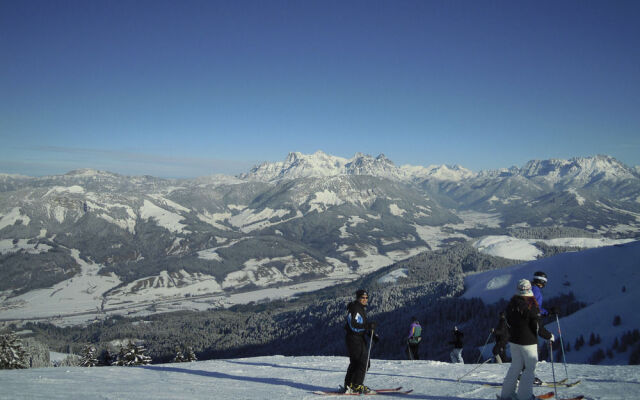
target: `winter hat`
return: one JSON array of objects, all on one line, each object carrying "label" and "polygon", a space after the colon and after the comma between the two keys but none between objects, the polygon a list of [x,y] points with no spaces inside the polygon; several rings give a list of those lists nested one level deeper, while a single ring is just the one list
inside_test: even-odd
[{"label": "winter hat", "polygon": [[533,296],[533,294],[530,281],[526,279],[522,279],[518,282],[517,289],[517,294],[521,296]]},{"label": "winter hat", "polygon": [[538,271],[534,273],[533,281],[534,283],[538,282],[546,285],[547,281],[547,274],[541,271]]},{"label": "winter hat", "polygon": [[368,292],[364,289],[360,289],[356,291],[356,298],[358,299],[366,295],[368,296]]}]

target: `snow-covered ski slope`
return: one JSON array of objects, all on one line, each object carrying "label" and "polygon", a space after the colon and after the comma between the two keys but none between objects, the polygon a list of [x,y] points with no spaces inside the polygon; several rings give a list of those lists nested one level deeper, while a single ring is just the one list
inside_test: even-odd
[{"label": "snow-covered ski slope", "polygon": [[[587,342],[591,333],[600,335],[602,342],[597,346],[585,346],[579,351],[572,350],[566,354],[567,361],[583,363],[600,347],[605,351],[612,347],[615,337],[619,338],[625,332],[635,329],[640,329],[640,314],[637,309],[640,302],[640,242],[636,242],[561,254],[552,257],[528,262],[504,269],[496,270],[470,275],[465,278],[465,298],[477,297],[488,303],[493,303],[501,299],[509,299],[515,292],[516,281],[523,278],[532,279],[534,271],[544,271],[548,277],[548,284],[543,290],[544,299],[549,299],[564,293],[573,293],[577,300],[586,303],[586,307],[571,315],[560,318],[560,325],[565,343],[573,345],[576,339],[582,334]],[[603,364],[628,364],[629,352],[621,353],[613,351],[614,357],[603,360]],[[545,326],[557,335],[557,322],[550,322]],[[614,316],[620,316],[621,324],[613,327]],[[547,322],[556,320],[547,318]]]},{"label": "snow-covered ski slope", "polygon": [[[294,357],[270,356],[267,357],[203,361],[191,363],[153,365],[145,367],[101,367],[93,368],[71,367],[0,371],[0,398],[13,400],[58,399],[72,400],[103,399],[159,400],[166,399],[208,400],[215,399],[322,399],[312,391],[335,389],[343,381],[348,362],[347,357]],[[388,361],[374,359],[365,383],[373,388],[401,386],[415,390],[411,395],[381,395],[375,398],[393,398],[458,400],[494,399],[499,390],[482,384],[501,382],[508,368],[508,364],[486,364],[458,382],[459,378],[475,366],[428,361]],[[569,397],[583,393],[593,400],[636,399],[640,390],[640,366],[613,366],[569,365],[570,379],[582,379],[581,384],[571,388],[558,388],[559,397]],[[552,369],[550,363],[538,363],[537,376],[544,380],[552,380]],[[566,376],[561,364],[555,366],[556,378],[561,379]],[[534,388],[535,394],[551,391],[546,388]]]}]

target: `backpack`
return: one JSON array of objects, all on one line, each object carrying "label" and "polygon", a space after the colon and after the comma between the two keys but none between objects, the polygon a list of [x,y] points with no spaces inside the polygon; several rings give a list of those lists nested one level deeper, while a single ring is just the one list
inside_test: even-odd
[{"label": "backpack", "polygon": [[414,330],[413,334],[408,340],[409,344],[418,344],[421,340],[421,327],[420,325],[416,325],[414,328]]}]

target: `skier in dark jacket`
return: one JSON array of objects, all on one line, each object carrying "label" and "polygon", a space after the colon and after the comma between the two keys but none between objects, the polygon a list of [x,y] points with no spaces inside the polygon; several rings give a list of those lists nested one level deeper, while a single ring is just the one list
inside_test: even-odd
[{"label": "skier in dark jacket", "polygon": [[451,362],[454,363],[458,363],[465,364],[462,356],[463,344],[462,339],[464,335],[461,331],[459,331],[456,325],[453,332],[454,340],[449,342],[450,345],[451,343],[454,347],[450,354]]},{"label": "skier in dark jacket", "polygon": [[[368,347],[365,338],[365,333],[371,336],[375,328],[376,324],[367,320],[366,312],[365,308],[368,303],[368,294],[366,290],[361,289],[356,292],[356,300],[348,304],[347,321],[345,325],[346,335],[346,344],[349,356],[350,362],[345,378],[344,387],[346,392],[369,393],[370,389],[363,385],[364,378],[368,367]],[[376,343],[379,337],[375,333],[371,339]]]},{"label": "skier in dark jacket", "polygon": [[508,342],[509,337],[508,324],[506,320],[505,312],[500,312],[498,325],[492,330],[495,336],[495,344],[492,350],[494,357],[496,363],[502,363],[507,361],[506,356],[506,346]]},{"label": "skier in dark jacket", "polygon": [[[517,294],[511,298],[506,310],[506,319],[509,326],[509,343],[512,359],[511,365],[506,375],[502,386],[501,399],[516,399],[528,400],[533,398],[533,383],[536,365],[538,360],[537,341],[537,335],[547,340],[554,341],[554,336],[539,323],[540,317],[540,312],[531,288],[531,283],[525,279],[518,281]],[[517,378],[522,373],[519,384],[517,384]],[[518,386],[516,398],[516,385]]]}]

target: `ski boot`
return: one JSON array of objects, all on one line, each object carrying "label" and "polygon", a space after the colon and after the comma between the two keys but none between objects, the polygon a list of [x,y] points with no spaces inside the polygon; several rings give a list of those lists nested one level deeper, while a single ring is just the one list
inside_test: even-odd
[{"label": "ski boot", "polygon": [[375,391],[374,391],[368,387],[363,385],[359,385],[354,388],[354,392],[361,394],[375,394]]},{"label": "ski boot", "polygon": [[355,393],[352,384],[350,384],[346,386],[340,386],[339,388],[339,392],[342,393],[347,394],[351,394]]}]

